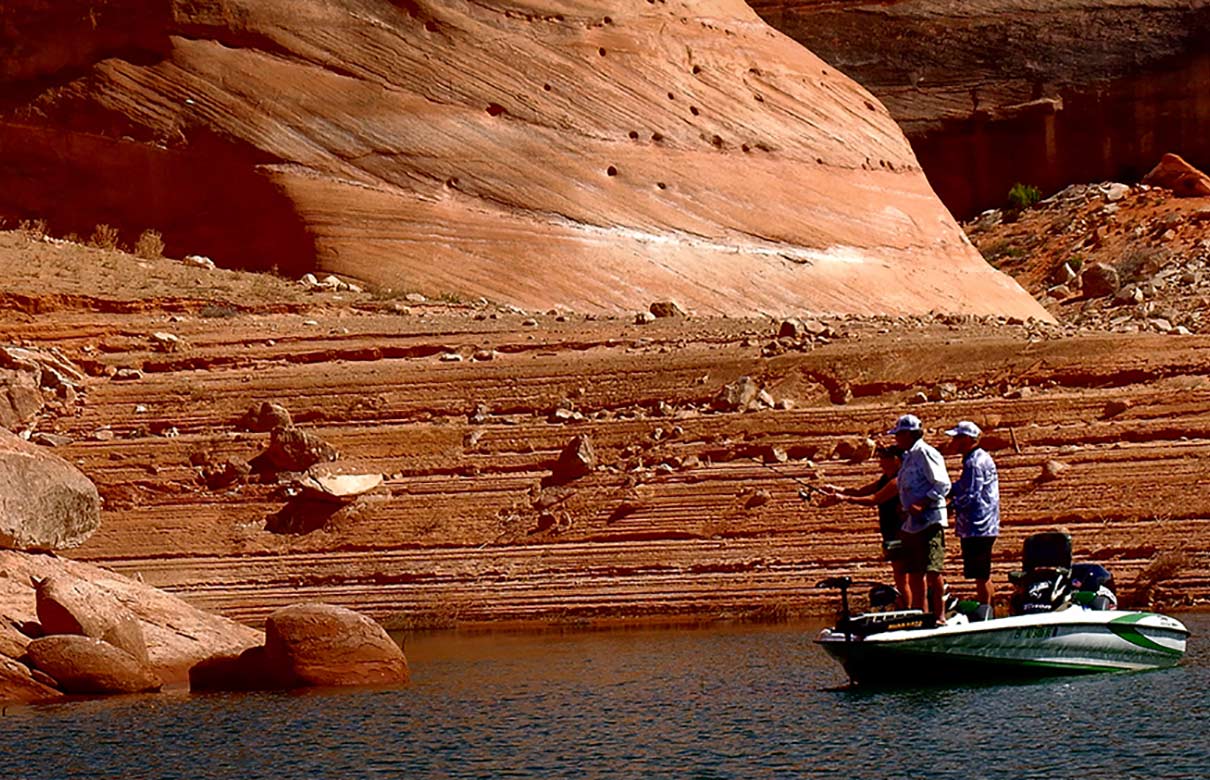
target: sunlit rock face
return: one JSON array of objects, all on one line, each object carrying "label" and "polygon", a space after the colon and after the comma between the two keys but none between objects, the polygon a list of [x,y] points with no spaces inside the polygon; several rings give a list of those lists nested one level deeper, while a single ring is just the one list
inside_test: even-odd
[{"label": "sunlit rock face", "polygon": [[902,133],[882,105],[865,90],[765,23],[740,0],[488,0],[472,3],[411,0],[209,0],[97,3],[14,1],[0,8],[0,163],[0,214],[47,217],[52,231],[88,233],[97,222],[116,225],[130,242],[146,227],[163,231],[169,254],[205,254],[230,267],[333,272],[399,291],[487,299],[529,307],[563,306],[586,311],[627,311],[669,298],[696,313],[748,314],[799,311],[918,313],[930,310],[1047,317],[1020,287],[982,262],[931,189]]}]

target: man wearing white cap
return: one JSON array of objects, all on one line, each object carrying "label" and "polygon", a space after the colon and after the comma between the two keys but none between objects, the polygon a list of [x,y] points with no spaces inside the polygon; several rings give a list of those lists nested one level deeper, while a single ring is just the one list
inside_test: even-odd
[{"label": "man wearing white cap", "polygon": [[889,433],[895,436],[896,443],[904,452],[898,478],[900,499],[905,515],[903,526],[904,567],[908,576],[909,604],[916,609],[924,609],[927,582],[928,606],[939,624],[944,624],[944,528],[948,525],[945,498],[951,486],[942,455],[924,441],[921,421],[914,415],[908,414],[900,417]]},{"label": "man wearing white cap", "polygon": [[955,527],[962,549],[964,577],[975,581],[977,599],[982,603],[993,606],[994,589],[991,584],[991,550],[999,534],[1000,516],[998,473],[993,458],[978,444],[982,430],[972,421],[962,421],[945,433],[952,438],[954,450],[962,456],[963,466],[961,475],[951,491],[951,500],[955,517]]}]

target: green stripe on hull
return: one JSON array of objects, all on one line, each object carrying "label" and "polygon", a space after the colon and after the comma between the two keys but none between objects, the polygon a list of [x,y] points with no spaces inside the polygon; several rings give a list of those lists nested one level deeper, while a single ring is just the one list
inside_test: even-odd
[{"label": "green stripe on hull", "polygon": [[1183,655],[1183,651],[1160,645],[1142,634],[1132,625],[1154,615],[1154,613],[1144,612],[1135,612],[1111,620],[1107,625],[1115,634],[1124,640],[1143,648],[1179,656]]},{"label": "green stripe on hull", "polygon": [[1112,624],[1131,624],[1139,622],[1146,618],[1154,616],[1154,613],[1144,612],[1135,612],[1115,618],[1109,622]]},{"label": "green stripe on hull", "polygon": [[1141,648],[1175,656],[1183,656],[1183,651],[1162,645],[1141,634],[1137,628],[1132,625],[1124,625],[1125,619],[1117,619],[1106,625],[1118,637]]}]

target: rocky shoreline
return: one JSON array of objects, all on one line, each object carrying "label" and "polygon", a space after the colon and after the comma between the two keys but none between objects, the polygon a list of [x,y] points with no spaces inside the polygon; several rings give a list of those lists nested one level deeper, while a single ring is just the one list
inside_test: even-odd
[{"label": "rocky shoreline", "polygon": [[0,481],[6,494],[0,512],[0,703],[53,701],[64,697],[157,692],[167,684],[189,682],[191,690],[271,690],[311,686],[403,684],[409,679],[403,652],[376,623],[350,610],[319,604],[301,604],[278,610],[269,617],[265,634],[233,621],[198,610],[181,599],[99,567],[58,557],[52,550],[79,546],[100,526],[100,499],[90,481],[67,462],[4,431],[0,433]]}]

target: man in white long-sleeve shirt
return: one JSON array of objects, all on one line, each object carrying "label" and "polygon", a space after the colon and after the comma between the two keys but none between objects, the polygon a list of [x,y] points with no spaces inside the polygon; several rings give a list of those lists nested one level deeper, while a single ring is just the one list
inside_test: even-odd
[{"label": "man in white long-sleeve shirt", "polygon": [[962,550],[964,576],[975,581],[977,597],[981,603],[993,606],[994,588],[991,582],[991,555],[993,546],[1000,532],[1000,505],[998,471],[992,457],[978,445],[982,432],[978,425],[971,421],[961,421],[952,429],[946,431],[946,435],[952,437],[953,449],[962,456],[963,467],[958,481],[953,485],[951,499],[955,522],[955,528]]},{"label": "man in white long-sleeve shirt", "polygon": [[944,624],[944,529],[948,525],[945,499],[951,485],[942,455],[924,441],[921,421],[915,415],[901,416],[891,432],[904,453],[898,479],[898,486],[905,517],[902,528],[906,571],[908,576],[908,597],[911,608],[924,609],[925,595],[928,594],[929,608],[940,624]]}]

